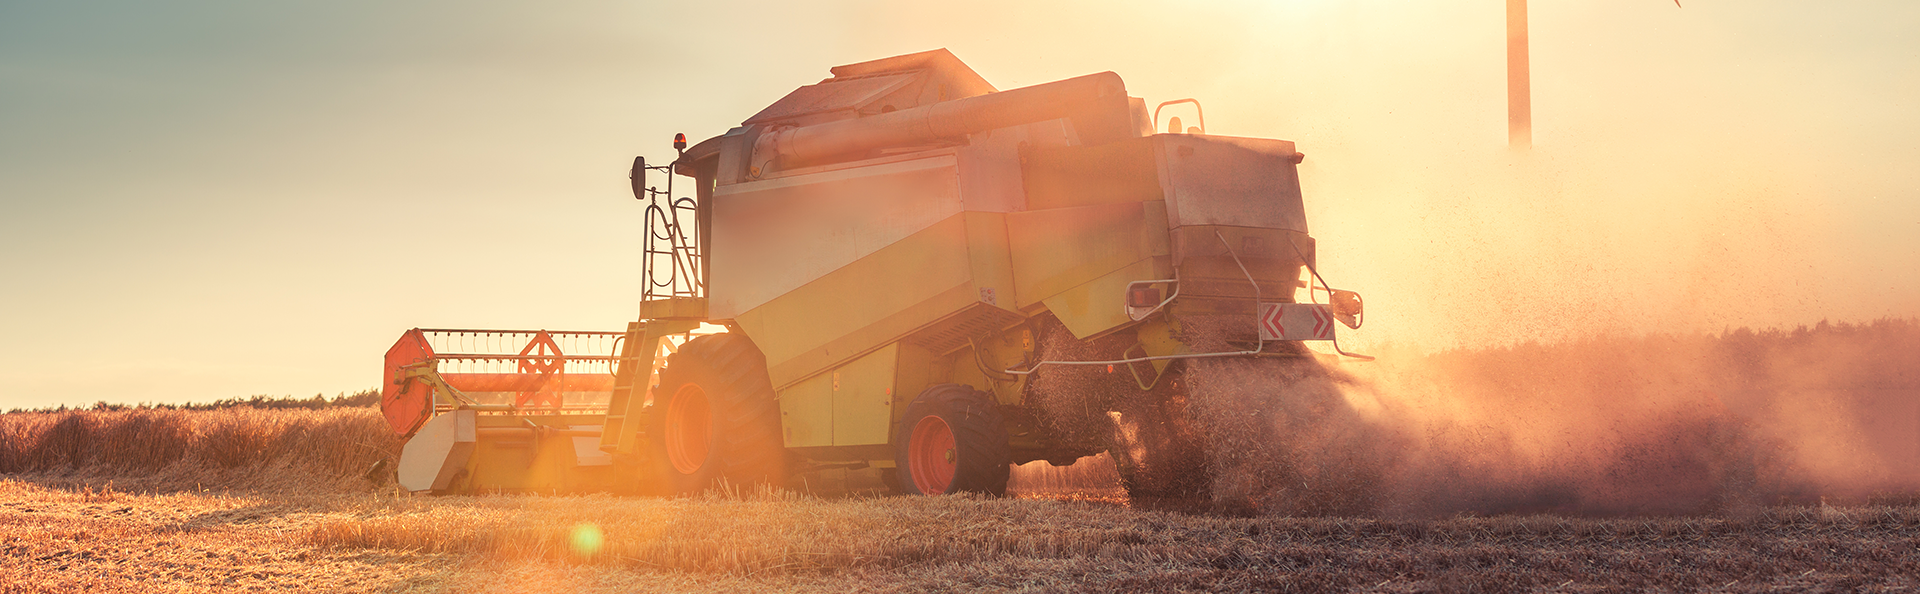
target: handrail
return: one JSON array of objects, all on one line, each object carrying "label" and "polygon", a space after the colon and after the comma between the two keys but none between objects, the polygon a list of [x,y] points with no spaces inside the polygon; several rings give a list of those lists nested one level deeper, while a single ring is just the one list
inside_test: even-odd
[{"label": "handrail", "polygon": [[[1204,117],[1204,111],[1197,99],[1191,98],[1181,99],[1168,101],[1158,104],[1154,111],[1154,128],[1157,133],[1159,129],[1160,122],[1159,118],[1160,110],[1165,107],[1171,105],[1189,103],[1193,104],[1197,112],[1200,133],[1205,134],[1206,128]],[[1184,129],[1175,133],[1185,133]]]}]

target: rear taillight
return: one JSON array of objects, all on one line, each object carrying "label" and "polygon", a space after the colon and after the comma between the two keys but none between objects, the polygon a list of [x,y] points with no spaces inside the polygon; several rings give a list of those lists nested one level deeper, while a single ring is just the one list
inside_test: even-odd
[{"label": "rear taillight", "polygon": [[1150,308],[1159,305],[1162,299],[1159,287],[1146,286],[1130,288],[1126,302],[1129,308]]}]

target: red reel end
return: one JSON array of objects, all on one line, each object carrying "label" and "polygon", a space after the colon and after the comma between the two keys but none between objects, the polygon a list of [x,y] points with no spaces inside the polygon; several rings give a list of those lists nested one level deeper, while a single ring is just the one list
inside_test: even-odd
[{"label": "red reel end", "polygon": [[433,400],[433,386],[414,378],[408,378],[402,373],[405,367],[426,361],[434,357],[434,351],[418,328],[406,332],[386,353],[381,402],[382,412],[396,433],[403,436],[410,436],[431,416]]}]

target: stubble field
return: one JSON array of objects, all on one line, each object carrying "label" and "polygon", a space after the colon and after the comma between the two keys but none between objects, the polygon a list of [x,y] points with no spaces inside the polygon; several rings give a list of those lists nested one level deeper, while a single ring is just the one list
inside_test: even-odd
[{"label": "stubble field", "polygon": [[[1377,426],[1419,428],[1398,433],[1361,511],[1330,516],[1205,502],[1126,502],[1096,457],[1067,471],[1018,468],[1011,498],[824,496],[756,489],[678,499],[607,496],[410,497],[364,475],[399,446],[375,409],[67,410],[0,414],[0,592],[217,592],[244,591],[435,592],[752,591],[1285,591],[1305,592],[1912,591],[1920,585],[1920,508],[1912,497],[1920,440],[1913,431],[1920,323],[1884,322],[1873,325],[1701,338],[1657,337],[1431,356],[1418,377],[1447,389],[1423,393],[1391,374],[1355,375],[1344,388]],[[1715,424],[1669,422],[1703,401]],[[1556,406],[1526,406],[1514,394]]]},{"label": "stubble field", "polygon": [[52,488],[10,479],[0,488],[0,592],[170,592],[261,591],[418,592],[743,591],[1291,591],[1300,592],[1903,591],[1920,588],[1920,508],[1909,506],[1775,506],[1740,516],[1588,519],[1540,515],[1403,520],[1352,518],[1240,518],[1136,509],[1103,502],[962,497],[825,499],[773,492],[688,499],[511,496],[418,498],[365,493],[321,496],[201,493],[150,495]]}]

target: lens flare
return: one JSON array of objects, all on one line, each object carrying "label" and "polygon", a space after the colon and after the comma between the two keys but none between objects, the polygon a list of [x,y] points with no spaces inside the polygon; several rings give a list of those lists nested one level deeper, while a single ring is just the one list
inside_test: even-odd
[{"label": "lens flare", "polygon": [[587,522],[577,524],[572,528],[570,538],[572,549],[577,556],[585,558],[595,556],[602,548],[605,541],[605,536],[601,528],[596,523]]}]

